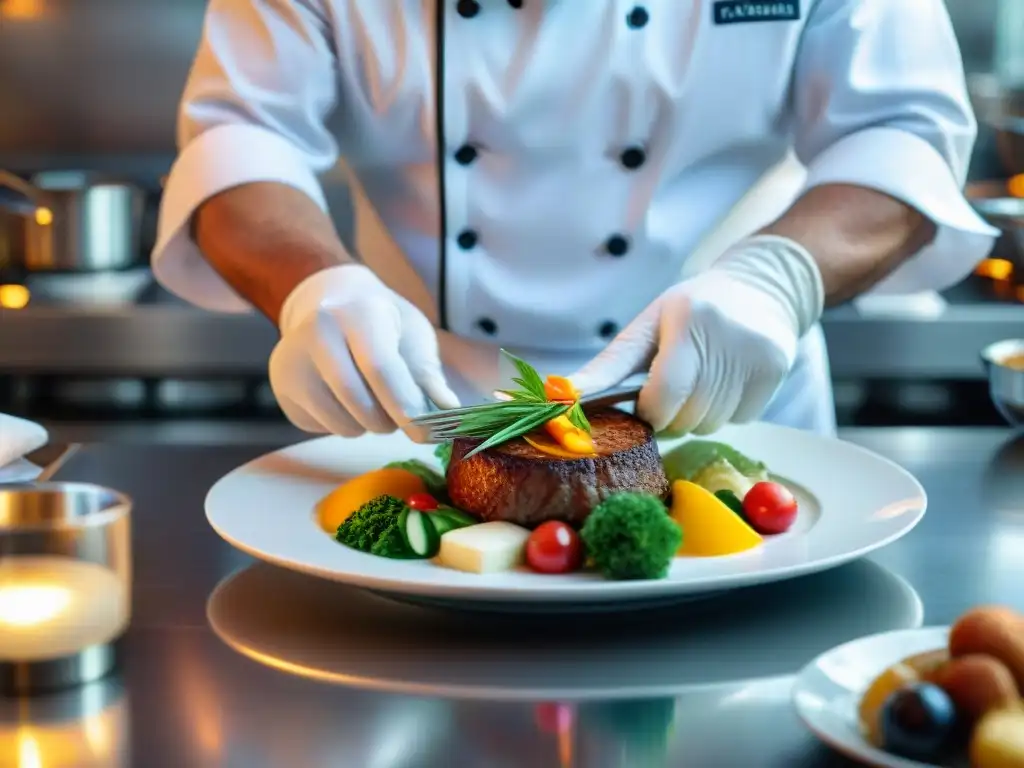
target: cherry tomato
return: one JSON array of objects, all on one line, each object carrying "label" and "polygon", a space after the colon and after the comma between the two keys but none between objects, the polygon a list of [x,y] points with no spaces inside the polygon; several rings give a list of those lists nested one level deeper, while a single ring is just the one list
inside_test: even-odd
[{"label": "cherry tomato", "polygon": [[409,507],[421,511],[434,511],[438,509],[439,503],[434,497],[427,493],[417,493],[407,497],[406,502]]},{"label": "cherry tomato", "polygon": [[789,490],[780,484],[772,482],[759,482],[748,491],[743,500],[743,511],[751,526],[761,534],[776,534],[785,532],[791,527],[797,517],[797,501]]},{"label": "cherry tomato", "polygon": [[583,546],[578,534],[572,527],[560,521],[549,521],[542,524],[531,533],[526,545],[526,561],[533,570],[547,574],[557,574],[571,572],[581,567],[583,559]]}]

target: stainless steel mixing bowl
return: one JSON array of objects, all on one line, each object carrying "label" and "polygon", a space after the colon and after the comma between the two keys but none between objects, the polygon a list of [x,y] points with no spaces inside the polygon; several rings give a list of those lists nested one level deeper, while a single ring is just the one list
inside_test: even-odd
[{"label": "stainless steel mixing bowl", "polygon": [[1017,427],[1024,425],[1024,339],[1010,339],[994,343],[985,348],[981,354],[988,378],[990,398],[999,412],[1012,426]]}]

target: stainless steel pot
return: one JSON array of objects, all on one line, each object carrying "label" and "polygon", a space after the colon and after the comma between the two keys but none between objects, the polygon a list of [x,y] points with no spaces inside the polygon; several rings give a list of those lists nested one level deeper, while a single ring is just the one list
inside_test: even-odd
[{"label": "stainless steel pot", "polygon": [[1024,173],[1024,86],[1006,85],[992,74],[980,74],[970,77],[969,84],[972,101],[979,122],[994,131],[997,150],[1005,173],[1010,176]]},{"label": "stainless steel pot", "polygon": [[145,203],[145,191],[131,184],[90,178],[87,174],[51,172],[35,176],[30,183],[8,172],[0,171],[0,185],[16,192],[20,198],[6,205],[0,217],[0,250],[11,263],[32,272],[92,272],[118,270],[137,266],[142,263],[141,226]]}]

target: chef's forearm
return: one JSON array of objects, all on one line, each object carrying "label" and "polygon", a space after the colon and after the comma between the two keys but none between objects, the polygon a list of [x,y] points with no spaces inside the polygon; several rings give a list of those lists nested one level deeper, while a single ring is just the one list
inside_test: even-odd
[{"label": "chef's forearm", "polygon": [[328,215],[307,195],[287,185],[269,182],[248,184],[225,191],[207,200],[196,212],[194,234],[203,256],[231,287],[276,324],[284,301],[295,286],[314,273],[352,260],[340,240]]},{"label": "chef's forearm", "polygon": [[815,187],[808,191],[779,219],[762,232],[787,237],[803,245],[819,265],[824,285],[826,306],[833,306],[844,302],[869,289],[934,238],[936,229],[934,224],[913,208],[881,192],[861,187],[837,184]]}]

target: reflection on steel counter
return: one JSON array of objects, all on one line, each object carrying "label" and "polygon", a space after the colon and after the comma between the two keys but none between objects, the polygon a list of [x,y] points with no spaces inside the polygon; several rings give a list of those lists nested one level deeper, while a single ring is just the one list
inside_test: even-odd
[{"label": "reflection on steel counter", "polygon": [[[818,576],[744,590],[665,609],[573,616],[572,621],[535,615],[507,615],[426,609],[260,563],[225,578],[208,598],[207,616],[214,633],[231,649],[257,664],[298,678],[334,685],[345,700],[351,688],[384,692],[401,701],[427,696],[447,700],[441,723],[435,708],[421,707],[398,732],[388,731],[386,739],[405,741],[405,765],[580,766],[603,768],[764,764],[743,759],[755,742],[746,737],[731,755],[722,740],[701,737],[723,727],[764,730],[763,709],[767,695],[788,708],[788,677],[808,659],[853,637],[920,625],[924,614],[920,598],[908,583],[884,567],[864,560]],[[438,725],[448,729],[449,750],[472,756],[474,761],[425,763],[412,734],[432,734]],[[350,747],[351,765],[368,765],[383,742]]]},{"label": "reflection on steel counter", "polygon": [[30,706],[23,700],[0,698],[0,762],[22,768],[44,767],[75,768],[129,768],[133,765],[130,740],[131,732],[130,703],[122,685],[115,679],[79,689],[33,699]]},{"label": "reflection on steel counter", "polygon": [[[539,614],[507,614],[427,608],[260,563],[227,577],[214,589],[206,606],[212,631],[234,651],[266,666],[320,682],[413,695],[418,693],[457,698],[497,698],[520,701],[656,697],[710,684],[734,684],[791,674],[810,658],[849,637],[920,625],[924,612],[916,593],[903,579],[867,559],[821,575],[716,595],[667,608],[572,615],[571,621]],[[683,610],[688,621],[675,620]]]}]

